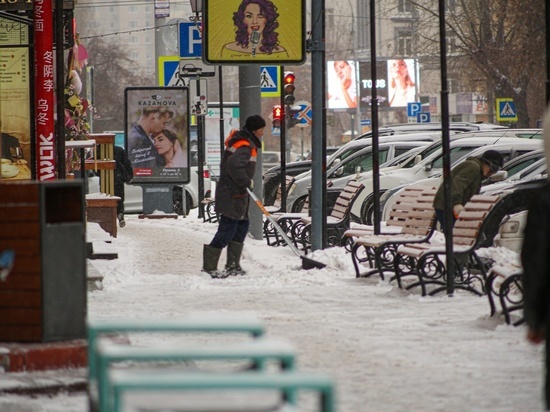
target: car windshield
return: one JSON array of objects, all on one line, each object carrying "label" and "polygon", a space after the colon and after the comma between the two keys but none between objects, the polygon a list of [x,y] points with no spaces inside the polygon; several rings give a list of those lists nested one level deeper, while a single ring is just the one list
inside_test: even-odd
[{"label": "car windshield", "polygon": [[510,163],[512,164],[504,164],[503,170],[507,171],[509,177],[514,175],[523,170],[527,168],[534,163],[539,162],[542,157],[544,157],[544,153],[541,153],[531,157],[515,162]]},{"label": "car windshield", "polygon": [[[338,164],[337,166],[330,171],[327,177],[334,178],[338,178],[348,176],[353,174],[357,172],[357,168],[360,167],[360,171],[363,172],[372,170],[373,164],[373,159],[372,152],[373,151],[369,150],[364,153],[353,158],[346,162]],[[379,159],[380,163],[384,163],[387,159],[389,147],[379,148]]]},{"label": "car windshield", "polygon": [[402,167],[405,168],[410,168],[416,165],[415,158],[416,160],[416,156],[420,155],[421,159],[422,160],[426,158],[438,150],[442,148],[442,144],[441,142],[437,142],[433,144],[428,146],[421,151],[415,155],[412,155],[409,159]]}]

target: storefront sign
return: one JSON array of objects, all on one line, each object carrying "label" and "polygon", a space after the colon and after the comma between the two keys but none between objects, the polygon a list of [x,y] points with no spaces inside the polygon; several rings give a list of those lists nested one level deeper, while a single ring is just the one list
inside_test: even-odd
[{"label": "storefront sign", "polygon": [[54,123],[54,64],[53,41],[53,9],[51,0],[34,0],[33,22],[35,37],[35,84],[36,96],[35,109],[36,117],[35,122],[36,138],[36,167],[38,180],[52,180],[56,178],[55,173],[56,169]]}]

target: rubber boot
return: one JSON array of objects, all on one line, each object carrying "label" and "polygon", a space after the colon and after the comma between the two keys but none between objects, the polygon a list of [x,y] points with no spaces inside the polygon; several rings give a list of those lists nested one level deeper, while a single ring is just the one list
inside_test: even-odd
[{"label": "rubber boot", "polygon": [[223,249],[212,247],[208,245],[203,245],[203,266],[202,271],[207,273],[213,278],[222,278],[228,276],[221,271],[217,270],[218,263],[222,250]]},{"label": "rubber boot", "polygon": [[225,270],[228,276],[243,275],[247,273],[241,268],[240,264],[240,260],[244,244],[234,241],[230,241],[227,247],[227,260]]}]

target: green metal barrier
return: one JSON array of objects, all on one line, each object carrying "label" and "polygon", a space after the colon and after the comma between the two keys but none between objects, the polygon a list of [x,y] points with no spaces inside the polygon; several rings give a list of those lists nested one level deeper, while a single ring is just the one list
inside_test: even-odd
[{"label": "green metal barrier", "polygon": [[291,371],[278,373],[260,373],[248,372],[227,374],[166,372],[161,374],[155,373],[148,373],[125,370],[110,370],[109,377],[114,403],[114,412],[121,412],[122,402],[122,396],[129,391],[139,392],[148,391],[202,391],[212,391],[211,397],[218,391],[223,390],[279,390],[284,395],[291,397],[296,391],[309,390],[318,392],[320,397],[320,412],[335,412],[335,399],[332,379],[322,374],[303,373]]},{"label": "green metal barrier", "polygon": [[[101,412],[111,410],[108,394],[109,390],[109,367],[112,363],[124,361],[143,362],[168,361],[217,360],[252,360],[254,364],[260,371],[264,370],[269,361],[274,361],[278,363],[282,370],[290,370],[294,368],[295,362],[294,348],[287,341],[268,339],[263,337],[253,341],[232,345],[197,346],[185,347],[178,346],[136,347],[115,344],[104,341],[97,342],[96,358],[97,362],[96,366],[98,387],[98,402]],[[193,370],[188,372],[193,373],[198,372]]]},{"label": "green metal barrier", "polygon": [[[265,329],[261,321],[254,316],[239,313],[207,314],[196,313],[184,316],[178,319],[168,320],[87,320],[88,333],[88,368],[90,401],[92,402],[97,390],[97,373],[96,346],[98,338],[105,334],[135,332],[169,332],[192,333],[244,333],[249,334],[256,338],[265,334]],[[95,406],[90,402],[90,410],[94,410]]]}]

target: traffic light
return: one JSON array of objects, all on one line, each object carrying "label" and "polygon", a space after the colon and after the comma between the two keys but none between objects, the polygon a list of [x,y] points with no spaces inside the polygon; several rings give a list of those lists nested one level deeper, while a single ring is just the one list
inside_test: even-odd
[{"label": "traffic light", "polygon": [[295,87],[294,83],[295,79],[295,75],[291,72],[285,72],[284,77],[284,104],[287,105],[293,105],[295,101],[294,90],[295,92]]},{"label": "traffic light", "polygon": [[283,116],[283,110],[281,106],[280,105],[277,105],[273,106],[273,113],[272,111],[273,119],[273,127],[280,128],[281,120]]}]

